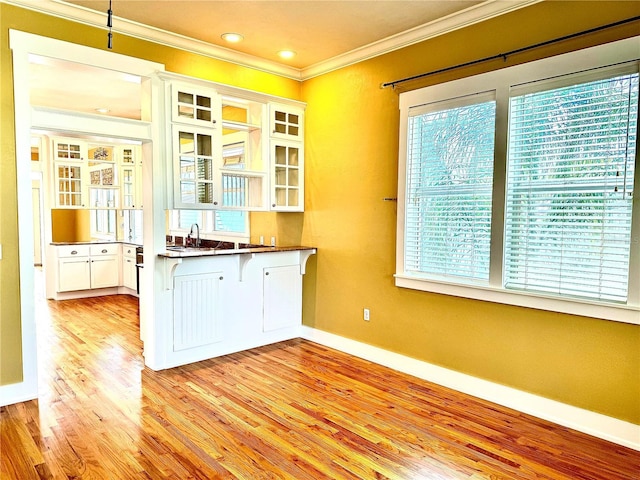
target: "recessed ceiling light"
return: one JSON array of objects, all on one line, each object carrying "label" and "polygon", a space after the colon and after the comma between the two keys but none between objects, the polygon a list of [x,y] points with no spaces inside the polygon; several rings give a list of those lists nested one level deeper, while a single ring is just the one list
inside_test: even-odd
[{"label": "recessed ceiling light", "polygon": [[278,52],[278,54],[279,56],[284,59],[289,59],[293,58],[296,54],[294,51],[290,50],[282,50]]},{"label": "recessed ceiling light", "polygon": [[233,43],[237,43],[243,40],[244,37],[240,34],[236,33],[225,33],[221,35],[221,38],[228,42]]},{"label": "recessed ceiling light", "polygon": [[102,108],[96,108],[95,111],[101,114],[105,114],[109,112],[110,110],[108,108],[104,108],[104,107]]}]

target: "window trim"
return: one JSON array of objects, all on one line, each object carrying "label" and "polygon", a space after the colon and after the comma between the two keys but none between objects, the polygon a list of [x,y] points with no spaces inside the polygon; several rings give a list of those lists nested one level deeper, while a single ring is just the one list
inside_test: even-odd
[{"label": "window trim", "polygon": [[[239,232],[218,231],[213,228],[216,226],[210,226],[203,216],[210,212],[216,212],[212,210],[199,210],[201,218],[199,225],[200,229],[200,239],[219,240],[233,242],[248,243],[250,240],[250,217],[249,212],[244,212],[248,214],[245,219],[245,232]],[[169,235],[186,237],[186,235],[190,233],[189,229],[178,228],[179,210],[168,210],[169,230]]]},{"label": "window trim", "polygon": [[[503,276],[507,154],[508,140],[509,100],[513,90],[526,83],[540,82],[566,75],[572,75],[634,61],[638,69],[640,54],[640,36],[627,39],[469,77],[400,94],[400,123],[398,185],[398,206],[395,286],[492,302],[584,316],[640,325],[640,197],[640,147],[636,152],[635,185],[633,199],[635,206],[632,217],[629,287],[629,296],[626,304],[614,304],[580,299],[564,298],[536,293],[507,290],[502,285]],[[429,104],[472,95],[492,90],[496,92],[496,125],[490,263],[490,276],[487,284],[452,282],[415,277],[404,271],[406,179],[408,121],[411,111]]]}]

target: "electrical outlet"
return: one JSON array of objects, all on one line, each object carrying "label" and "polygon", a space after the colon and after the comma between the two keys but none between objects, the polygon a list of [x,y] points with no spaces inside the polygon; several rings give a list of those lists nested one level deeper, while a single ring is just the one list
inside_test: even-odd
[{"label": "electrical outlet", "polygon": [[276,246],[276,238],[277,237],[273,236],[271,238],[271,246]]},{"label": "electrical outlet", "polygon": [[264,245],[264,236],[262,235],[260,235],[259,239],[259,243],[260,245]]},{"label": "electrical outlet", "polygon": [[365,321],[369,321],[370,319],[370,310],[368,308],[364,308],[363,313],[363,317]]}]

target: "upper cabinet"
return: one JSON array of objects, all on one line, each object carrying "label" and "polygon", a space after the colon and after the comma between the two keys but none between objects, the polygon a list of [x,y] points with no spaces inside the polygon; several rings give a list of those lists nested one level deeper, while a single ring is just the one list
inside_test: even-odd
[{"label": "upper cabinet", "polygon": [[85,143],[71,138],[54,138],[52,142],[53,160],[52,164],[53,172],[53,202],[57,208],[83,208],[87,202],[86,183],[86,175],[87,169],[86,165],[87,151],[87,147]]},{"label": "upper cabinet", "polygon": [[270,116],[270,137],[298,141],[303,141],[304,135],[303,129],[304,127],[304,109],[275,103],[269,104]]},{"label": "upper cabinet", "polygon": [[[168,208],[179,209],[193,209],[303,211],[303,134],[304,112],[303,103],[292,101],[289,106],[286,100],[236,88],[165,73],[167,110],[170,114],[167,127],[171,162],[168,181],[173,186]],[[282,153],[276,153],[276,145],[286,145],[284,168],[288,171],[282,176]]]},{"label": "upper cabinet", "polygon": [[220,119],[219,116],[220,107],[219,98],[214,90],[184,84],[177,82],[173,82],[170,87],[171,93],[171,120],[175,123],[183,123],[206,127],[212,127],[216,125]]},{"label": "upper cabinet", "polygon": [[141,159],[139,146],[89,142],[75,138],[56,137],[52,139],[52,159],[53,203],[56,208],[88,208],[95,209],[142,208],[141,199]]}]

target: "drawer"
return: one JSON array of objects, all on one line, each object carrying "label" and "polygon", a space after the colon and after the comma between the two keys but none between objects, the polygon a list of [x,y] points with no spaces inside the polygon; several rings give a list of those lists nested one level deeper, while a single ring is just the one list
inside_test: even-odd
[{"label": "drawer", "polygon": [[123,244],[122,248],[123,256],[129,258],[135,258],[136,254],[136,248],[138,248],[134,245],[127,244]]},{"label": "drawer", "polygon": [[119,252],[119,244],[95,244],[90,246],[90,256],[113,255],[117,255]]},{"label": "drawer", "polygon": [[59,258],[76,257],[80,257],[89,256],[90,252],[90,245],[66,245],[62,246],[56,246],[58,256]]}]

